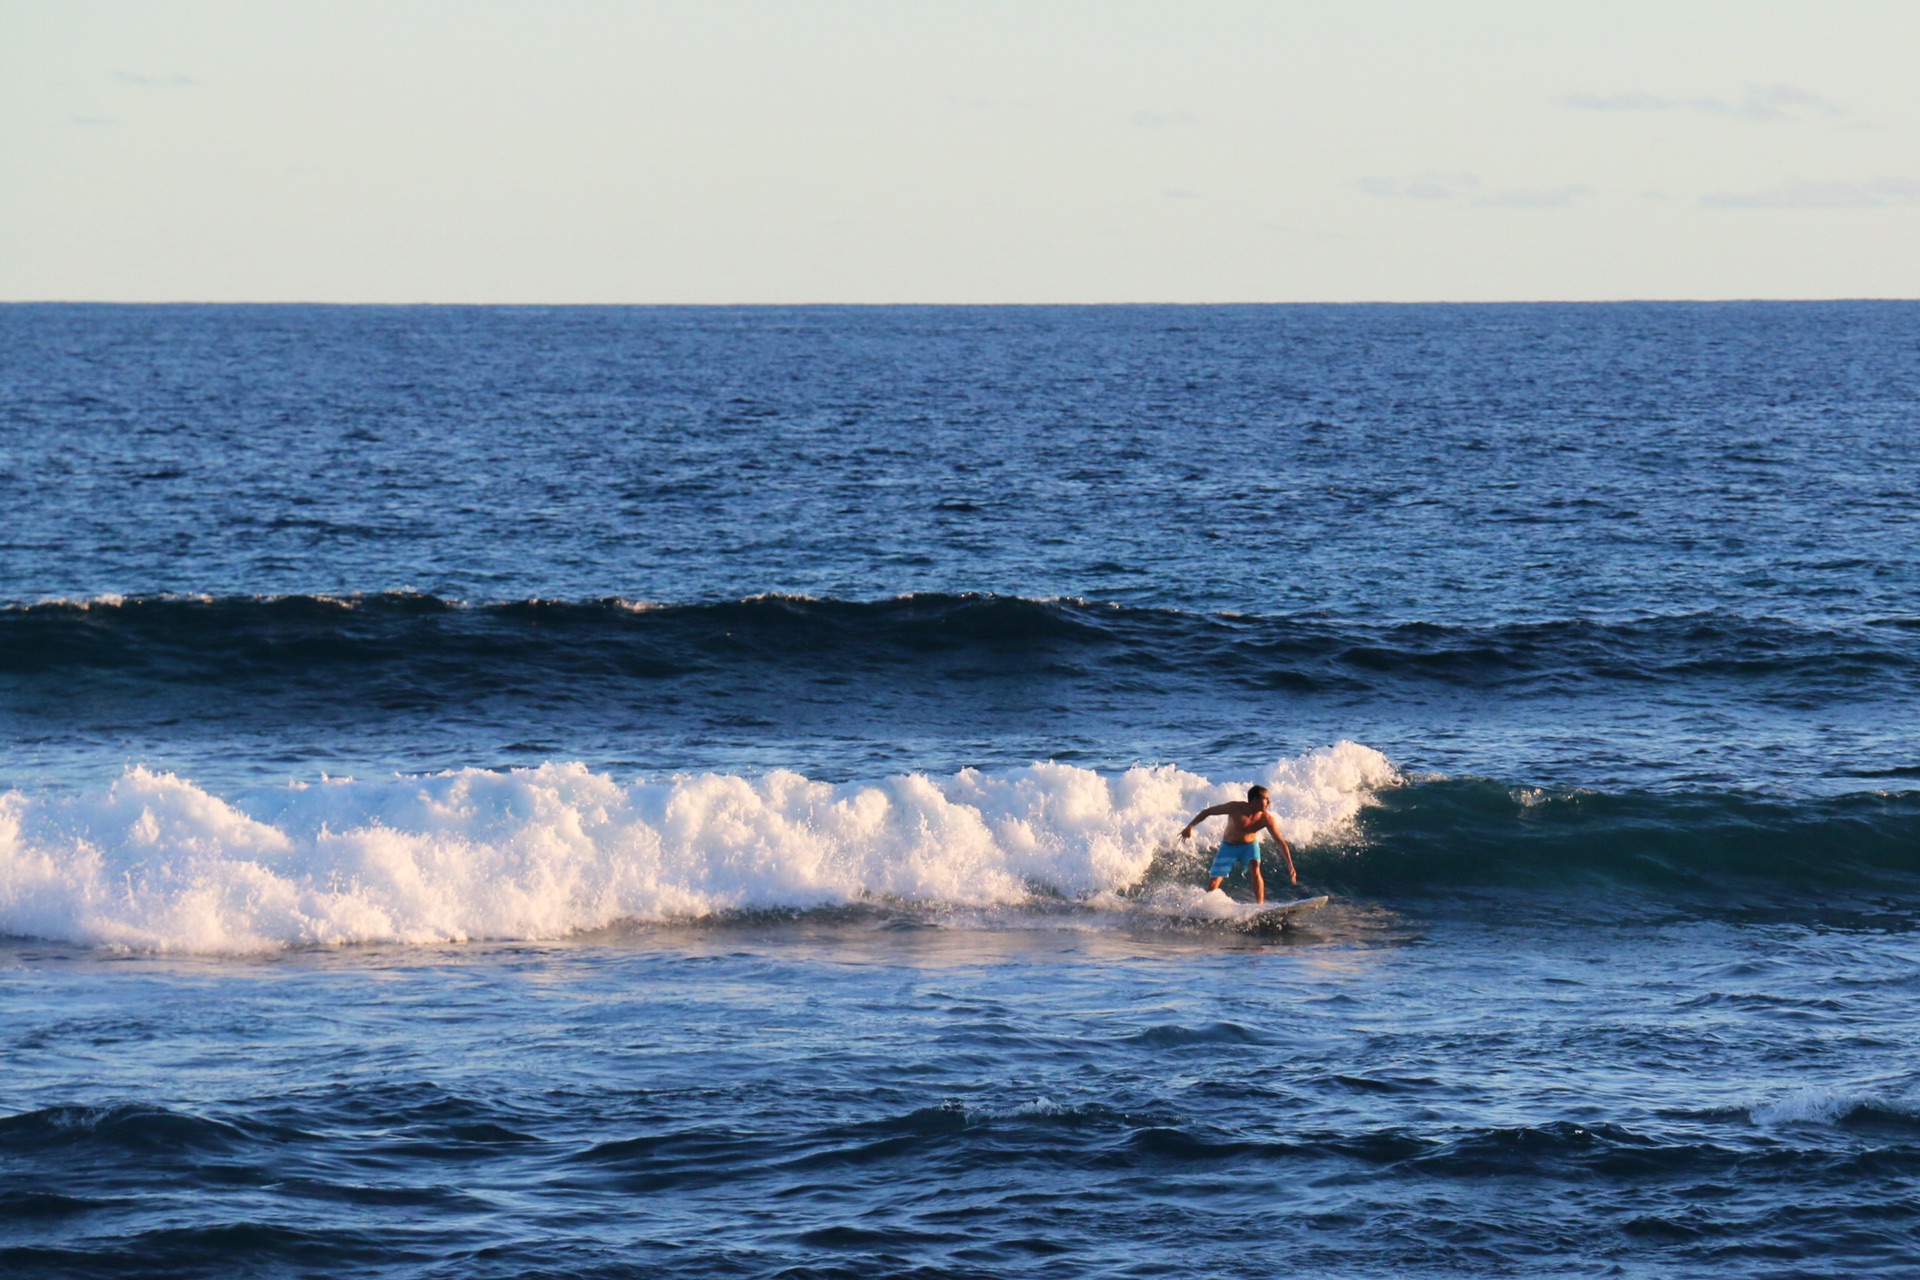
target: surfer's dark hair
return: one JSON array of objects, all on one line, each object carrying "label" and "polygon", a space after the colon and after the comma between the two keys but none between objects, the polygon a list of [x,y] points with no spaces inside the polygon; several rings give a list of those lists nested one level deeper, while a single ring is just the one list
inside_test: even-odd
[{"label": "surfer's dark hair", "polygon": [[1247,794],[1247,798],[1249,802],[1253,802],[1262,797],[1270,796],[1270,794],[1267,788],[1261,785],[1255,785],[1250,787]]}]

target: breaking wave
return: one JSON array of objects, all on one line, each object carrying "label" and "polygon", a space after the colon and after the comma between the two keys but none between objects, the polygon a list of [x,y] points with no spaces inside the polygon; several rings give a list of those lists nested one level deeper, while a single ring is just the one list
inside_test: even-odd
[{"label": "breaking wave", "polygon": [[[1001,908],[1221,915],[1198,891],[1207,842],[1174,839],[1195,809],[1240,795],[1248,780],[1217,781],[1165,764],[1109,774],[1054,761],[1011,770],[902,775],[867,784],[828,784],[786,770],[751,776],[714,772],[626,782],[577,763],[299,784],[226,799],[176,775],[137,767],[93,792],[0,795],[0,934],[155,952],[241,952],[305,946],[557,938],[623,924],[847,907],[936,915],[950,923],[1001,920]],[[1538,905],[1585,921],[1602,900],[1612,916],[1635,909],[1733,914],[1778,909],[1877,913],[1883,926],[1920,892],[1920,790],[1789,800],[1749,794],[1552,791],[1473,779],[1404,779],[1379,751],[1344,741],[1273,765],[1261,775],[1311,891],[1425,911],[1462,896]]]},{"label": "breaking wave", "polygon": [[[1246,783],[1218,783],[1170,766],[1137,767],[1115,776],[1046,762],[998,774],[967,770],[944,779],[911,774],[868,785],[830,785],[785,771],[754,778],[713,773],[625,783],[577,764],[301,785],[234,803],[176,776],[134,767],[101,793],[48,799],[15,792],[0,799],[0,933],[156,952],[235,952],[347,943],[554,938],[624,922],[688,919],[753,910],[828,907],[871,901],[960,906],[1018,905],[1038,898],[1098,902],[1140,883],[1196,808],[1239,795]],[[1383,755],[1355,743],[1342,743],[1276,764],[1263,775],[1285,828],[1301,845],[1341,838],[1376,791],[1397,776]]]}]

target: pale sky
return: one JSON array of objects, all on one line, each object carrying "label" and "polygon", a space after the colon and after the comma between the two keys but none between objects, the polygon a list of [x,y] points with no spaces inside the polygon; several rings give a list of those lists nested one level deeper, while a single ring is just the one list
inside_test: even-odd
[{"label": "pale sky", "polygon": [[1920,297],[1920,0],[1444,0],[1305,3],[865,0],[219,1],[0,0],[0,299],[600,303],[1276,301]]}]

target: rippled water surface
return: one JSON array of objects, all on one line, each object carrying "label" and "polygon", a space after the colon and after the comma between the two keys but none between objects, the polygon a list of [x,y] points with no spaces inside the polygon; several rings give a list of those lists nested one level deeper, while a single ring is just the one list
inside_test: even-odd
[{"label": "rippled water surface", "polygon": [[67,1274],[175,1274],[241,1256],[256,1273],[481,1275],[948,1274],[1267,1274],[1304,1265],[1329,1274],[1822,1274],[1912,1274],[1920,1152],[1908,1037],[1917,982],[1912,937],[1811,926],[1603,920],[1579,931],[1347,908],[1331,909],[1312,933],[1259,942],[1031,919],[991,931],[842,920],[654,930],[555,945],[298,954],[248,963],[116,959],[23,944],[6,952],[11,1116],[0,1124],[8,1264]]},{"label": "rippled water surface", "polygon": [[[1920,932],[1920,304],[1419,307],[650,309],[0,306],[0,1274],[34,1277],[1154,1276],[1910,1276],[1920,1272]],[[1183,843],[1182,824],[1255,781],[1268,786],[1307,891],[1333,900],[1286,930],[1240,932],[1202,877],[1218,825]]]}]

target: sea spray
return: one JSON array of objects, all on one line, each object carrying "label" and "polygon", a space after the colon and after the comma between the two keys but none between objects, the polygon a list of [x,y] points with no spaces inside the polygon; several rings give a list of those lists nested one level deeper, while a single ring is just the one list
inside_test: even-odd
[{"label": "sea spray", "polygon": [[[1171,766],[1136,767],[1114,776],[1056,762],[996,773],[968,770],[942,780],[912,773],[869,784],[832,785],[780,770],[756,777],[711,773],[626,783],[573,762],[498,773],[472,769],[420,777],[326,781],[230,802],[172,774],[134,767],[98,794],[46,799],[15,792],[0,800],[0,933],[156,952],[237,952],[349,943],[552,938],[630,920],[688,919],[753,909],[826,907],[872,899],[967,906],[1016,905],[1038,894],[1087,900],[1137,883],[1195,809],[1239,795],[1245,783],[1219,783]],[[1346,832],[1375,789],[1395,781],[1394,768],[1373,749],[1345,741],[1274,765],[1263,775],[1284,830],[1303,846]]]}]

